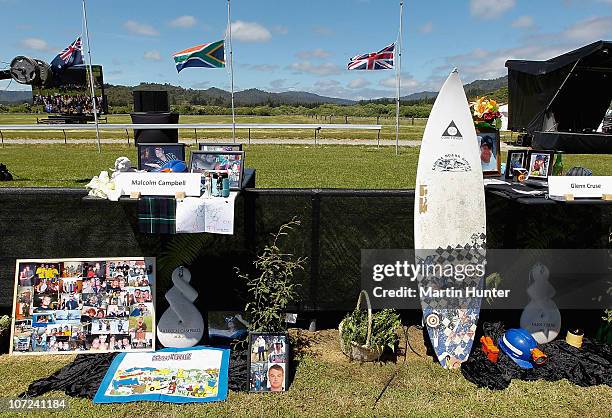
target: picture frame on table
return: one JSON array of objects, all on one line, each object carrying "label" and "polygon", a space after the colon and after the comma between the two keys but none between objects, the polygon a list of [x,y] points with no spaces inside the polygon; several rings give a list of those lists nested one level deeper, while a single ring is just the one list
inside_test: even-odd
[{"label": "picture frame on table", "polygon": [[509,150],[508,153],[506,166],[505,177],[506,179],[510,180],[514,179],[514,169],[520,168],[525,169],[527,162],[527,154],[528,154],[526,150]]},{"label": "picture frame on table", "polygon": [[276,333],[250,332],[249,336],[248,387],[250,392],[284,392],[288,389],[289,381],[289,358],[290,350],[288,333]]},{"label": "picture frame on table", "polygon": [[185,143],[144,143],[142,144],[138,144],[138,170],[144,170],[148,172],[157,171],[165,164],[174,160],[186,161],[185,147]]},{"label": "picture frame on table", "polygon": [[484,176],[497,176],[501,175],[501,152],[500,135],[498,130],[490,129],[492,130],[477,130],[477,137],[479,149],[479,153],[481,162],[481,168]]},{"label": "picture frame on table", "polygon": [[528,179],[539,179],[546,180],[550,174],[551,176],[555,152],[550,150],[529,150],[527,158],[527,163]]},{"label": "picture frame on table", "polygon": [[242,144],[238,143],[198,143],[198,151],[242,151]]},{"label": "picture frame on table", "polygon": [[242,187],[242,182],[244,171],[244,159],[245,155],[244,151],[192,151],[189,164],[189,172],[194,173],[203,173],[207,171],[214,171],[227,170],[229,174],[230,190],[240,190]]}]

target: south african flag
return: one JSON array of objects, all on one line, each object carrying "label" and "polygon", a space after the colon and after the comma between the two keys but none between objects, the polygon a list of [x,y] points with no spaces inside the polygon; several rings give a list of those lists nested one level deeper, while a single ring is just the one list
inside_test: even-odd
[{"label": "south african flag", "polygon": [[185,68],[192,67],[217,68],[221,68],[225,67],[224,41],[222,40],[216,42],[195,46],[176,53],[173,56],[176,66],[178,72]]}]

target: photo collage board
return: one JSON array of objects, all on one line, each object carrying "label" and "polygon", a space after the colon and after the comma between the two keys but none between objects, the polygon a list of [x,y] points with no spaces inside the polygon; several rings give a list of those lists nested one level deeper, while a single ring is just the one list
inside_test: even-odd
[{"label": "photo collage board", "polygon": [[92,352],[153,351],[155,347],[155,258],[132,257],[125,258],[49,259],[37,260],[29,259],[17,260],[16,270],[11,341],[11,354],[51,354],[73,352],[85,353]]},{"label": "photo collage board", "polygon": [[283,392],[288,389],[289,373],[288,365],[289,363],[289,342],[287,333],[249,333],[249,392]]}]

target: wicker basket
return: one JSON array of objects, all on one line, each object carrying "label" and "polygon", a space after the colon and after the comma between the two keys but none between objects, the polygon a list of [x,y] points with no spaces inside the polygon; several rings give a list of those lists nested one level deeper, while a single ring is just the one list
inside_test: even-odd
[{"label": "wicker basket", "polygon": [[368,293],[362,290],[360,293],[355,310],[359,310],[363,298],[365,300],[368,313],[368,323],[366,341],[365,345],[360,345],[353,340],[348,348],[342,337],[344,320],[343,319],[339,326],[340,348],[343,353],[352,360],[355,360],[361,362],[370,362],[377,361],[382,354],[384,347],[370,347],[370,343],[372,328],[372,311]]}]

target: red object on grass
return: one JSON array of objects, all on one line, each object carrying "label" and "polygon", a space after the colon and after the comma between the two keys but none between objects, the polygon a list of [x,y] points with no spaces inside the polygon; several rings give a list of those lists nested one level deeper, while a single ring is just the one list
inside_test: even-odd
[{"label": "red object on grass", "polygon": [[497,363],[499,354],[499,348],[495,345],[490,337],[486,336],[482,336],[480,340],[482,347],[483,352],[486,354],[488,359],[494,363]]}]

